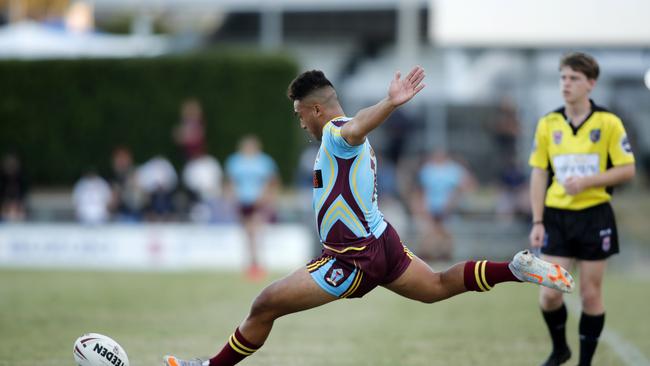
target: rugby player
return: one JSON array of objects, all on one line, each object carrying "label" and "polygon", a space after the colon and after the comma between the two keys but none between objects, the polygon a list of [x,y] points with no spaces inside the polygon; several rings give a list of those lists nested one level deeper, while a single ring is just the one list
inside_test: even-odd
[{"label": "rugby player", "polygon": [[346,117],[333,86],[321,71],[313,70],[302,73],[289,85],[288,94],[301,127],[322,143],[314,165],[313,180],[313,204],[318,230],[323,247],[322,254],[303,267],[266,287],[255,299],[247,316],[230,337],[219,353],[209,360],[182,360],[174,356],[165,356],[164,361],[166,366],[217,366],[234,365],[259,349],[270,334],[274,321],[282,316],[320,306],[339,299],[361,297],[380,285],[404,297],[427,303],[434,303],[468,291],[488,291],[501,281],[531,282],[567,292],[573,290],[573,280],[569,273],[560,267],[535,257],[528,251],[518,252],[510,262],[468,261],[456,264],[443,272],[436,272],[403,245],[397,233],[378,209],[377,194],[377,159],[366,135],[382,124],[394,110],[410,100],[423,89],[424,70],[419,66],[412,69],[404,78],[397,71],[389,86],[387,96],[377,104],[361,110],[353,117]]}]

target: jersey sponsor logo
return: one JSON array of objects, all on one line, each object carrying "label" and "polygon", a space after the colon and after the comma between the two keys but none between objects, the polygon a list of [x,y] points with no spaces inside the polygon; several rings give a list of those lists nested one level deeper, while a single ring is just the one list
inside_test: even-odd
[{"label": "jersey sponsor logo", "polygon": [[591,143],[596,143],[600,140],[601,136],[601,130],[599,129],[594,129],[590,131],[590,140],[593,142]]},{"label": "jersey sponsor logo", "polygon": [[553,131],[553,140],[554,144],[558,145],[562,142],[563,132],[559,130],[555,130],[557,131]]},{"label": "jersey sponsor logo", "polygon": [[333,286],[337,286],[341,280],[344,276],[344,270],[340,268],[335,268],[337,269],[332,269],[329,275],[325,278],[327,282]]},{"label": "jersey sponsor logo", "polygon": [[323,181],[322,176],[322,172],[319,168],[319,170],[315,170],[313,173],[313,188],[323,188]]},{"label": "jersey sponsor logo", "polygon": [[624,135],[621,140],[621,147],[623,150],[624,151],[629,154],[632,153],[632,148],[628,138],[627,135]]},{"label": "jersey sponsor logo", "polygon": [[557,155],[553,157],[553,165],[557,181],[562,184],[570,177],[584,177],[596,175],[600,172],[600,158],[598,154],[565,154],[561,155]]}]

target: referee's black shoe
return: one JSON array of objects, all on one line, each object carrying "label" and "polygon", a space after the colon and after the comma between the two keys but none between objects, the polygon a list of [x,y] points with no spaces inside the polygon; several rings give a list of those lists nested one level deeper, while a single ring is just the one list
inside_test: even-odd
[{"label": "referee's black shoe", "polygon": [[564,349],[564,350],[557,352],[555,350],[551,353],[549,357],[545,362],[540,365],[542,366],[558,366],[568,361],[571,357],[571,352],[569,348]]}]

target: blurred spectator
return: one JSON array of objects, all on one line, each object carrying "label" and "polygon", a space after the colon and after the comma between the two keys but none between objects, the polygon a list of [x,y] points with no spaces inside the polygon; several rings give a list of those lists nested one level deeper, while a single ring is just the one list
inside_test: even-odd
[{"label": "blurred spectator", "polygon": [[258,235],[261,227],[264,223],[270,221],[274,215],[275,198],[279,183],[277,176],[277,166],[271,157],[262,152],[261,145],[257,137],[253,136],[246,136],[240,141],[238,151],[229,157],[226,162],[226,171],[229,183],[239,206],[240,216],[247,238],[250,260],[247,275],[251,280],[258,280],[263,278],[265,274],[263,269],[260,265],[258,255]]},{"label": "blurred spectator", "polygon": [[386,133],[386,147],[384,150],[384,154],[390,162],[395,166],[397,165],[406,145],[409,134],[416,127],[408,116],[403,110],[399,109],[392,113],[382,127]]},{"label": "blurred spectator", "polygon": [[216,158],[206,154],[200,157],[195,158],[189,161],[185,166],[182,173],[183,184],[190,190],[194,199],[190,212],[190,217],[193,221],[206,222],[211,222],[218,218],[219,214],[220,204],[219,199],[222,193],[222,168]]},{"label": "blurred spectator", "polygon": [[[318,152],[318,145],[309,142],[303,149],[299,157],[298,165],[296,170],[295,181],[295,185],[297,196],[298,209],[297,212],[299,222],[307,227],[314,227],[316,223],[313,213],[313,206],[314,169],[314,165]],[[310,230],[313,245],[312,248],[314,254],[319,253],[322,248],[317,231]]]},{"label": "blurred spectator", "polygon": [[24,176],[20,161],[17,155],[12,153],[7,153],[2,160],[2,169],[0,173],[0,212],[2,221],[21,221],[25,219],[26,213],[25,201],[28,188],[25,176]]},{"label": "blurred spectator", "polygon": [[516,218],[522,218],[527,219],[529,216],[530,208],[528,191],[527,177],[525,172],[518,164],[515,156],[506,158],[504,167],[500,173],[499,178],[499,195],[497,199],[496,212],[498,218],[507,222],[511,222]]},{"label": "blurred spectator", "polygon": [[137,177],[140,186],[147,195],[147,204],[145,208],[145,218],[150,221],[170,221],[174,216],[174,208],[173,197],[178,182],[178,178],[175,170],[171,163],[165,158],[160,155],[151,159],[138,168]]},{"label": "blurred spectator", "polygon": [[111,209],[117,221],[126,222],[135,222],[140,221],[146,198],[144,193],[139,186],[131,152],[128,148],[121,146],[114,149],[112,156],[112,166],[113,174],[109,180],[112,191],[112,196]]},{"label": "blurred spectator", "polygon": [[89,169],[75,184],[73,190],[73,200],[78,221],[84,224],[99,224],[107,222],[109,218],[109,207],[112,197],[110,186],[103,178],[98,175],[94,169]]},{"label": "blurred spectator", "polygon": [[398,171],[395,162],[387,158],[384,151],[376,150],[376,163],[378,167],[376,171],[378,176],[376,181],[379,204],[382,212],[385,216],[390,218],[390,224],[404,236],[411,227],[412,220],[409,216],[408,212],[402,201],[398,185]]},{"label": "blurred spectator", "polygon": [[455,211],[464,192],[474,187],[474,180],[464,166],[454,161],[443,150],[435,150],[418,172],[418,176],[420,189],[416,193],[412,202],[413,210],[422,220],[422,225],[418,255],[424,260],[451,260],[453,255],[453,237],[446,227],[445,222]]},{"label": "blurred spectator", "polygon": [[[314,162],[318,153],[318,146],[311,144],[307,144],[300,154],[298,166],[296,173],[296,185],[299,189],[307,191],[310,198],[312,197],[313,183],[313,178]],[[308,210],[310,213],[312,209],[310,204]]]},{"label": "blurred spectator", "polygon": [[206,143],[205,126],[202,107],[200,103],[197,99],[191,98],[184,101],[181,106],[180,117],[180,121],[173,131],[174,140],[181,150],[185,161],[202,156],[206,153]]},{"label": "blurred spectator", "polygon": [[[517,111],[513,101],[508,97],[503,97],[500,103],[495,123],[493,129],[495,144],[499,153],[498,158],[500,162],[517,155],[517,144],[521,134],[521,125],[517,115]],[[499,169],[504,169],[502,165]]]}]

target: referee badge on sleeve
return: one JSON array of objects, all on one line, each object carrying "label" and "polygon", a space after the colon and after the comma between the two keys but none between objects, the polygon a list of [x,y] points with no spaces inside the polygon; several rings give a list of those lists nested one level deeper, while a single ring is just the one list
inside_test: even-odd
[{"label": "referee badge on sleeve", "polygon": [[620,143],[621,145],[622,150],[629,154],[632,153],[632,148],[628,138],[627,135],[623,135],[623,136]]}]

